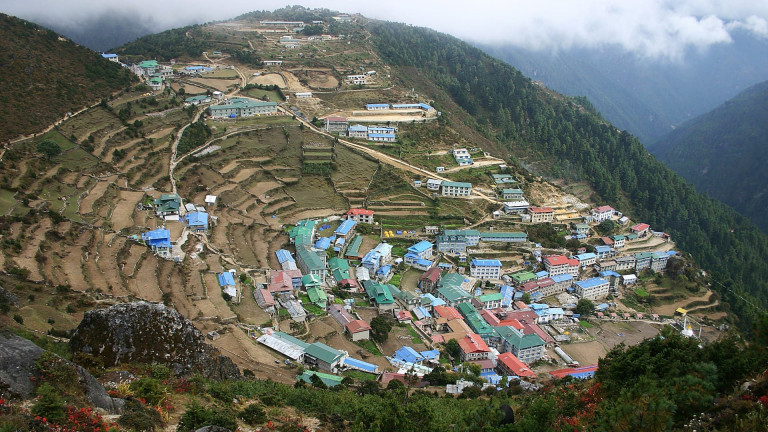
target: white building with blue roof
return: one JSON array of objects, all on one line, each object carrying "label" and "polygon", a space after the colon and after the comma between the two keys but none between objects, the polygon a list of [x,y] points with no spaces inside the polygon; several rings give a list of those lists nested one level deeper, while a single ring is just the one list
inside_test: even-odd
[{"label": "white building with blue roof", "polygon": [[357,223],[354,219],[348,219],[343,221],[340,225],[335,231],[335,236],[342,238],[346,238],[354,234],[355,227]]},{"label": "white building with blue roof", "polygon": [[609,282],[603,278],[597,277],[575,282],[573,286],[575,292],[579,297],[591,300],[595,300],[607,296],[609,293]]},{"label": "white building with blue roof", "polygon": [[366,109],[369,110],[388,110],[390,107],[390,105],[386,103],[368,103],[370,104],[366,104]]},{"label": "white building with blue roof", "polygon": [[113,62],[119,63],[119,58],[117,54],[111,53],[103,53],[101,54],[102,58],[103,58]]},{"label": "white building with blue roof", "polygon": [[163,228],[157,228],[157,229],[141,234],[141,239],[159,256],[166,258],[170,257],[171,253],[171,249],[170,230]]},{"label": "white building with blue roof", "polygon": [[208,229],[208,213],[204,212],[196,211],[195,212],[191,212],[184,215],[184,219],[188,226],[190,230],[197,232],[206,232]]},{"label": "white building with blue roof", "polygon": [[473,259],[470,264],[470,275],[473,277],[484,280],[494,279],[500,279],[501,275],[501,268],[502,266],[500,261],[495,259]]},{"label": "white building with blue roof", "polygon": [[368,127],[360,124],[350,126],[347,130],[348,137],[353,138],[367,138],[368,134]]},{"label": "white building with blue roof", "polygon": [[579,262],[581,267],[584,268],[590,265],[596,264],[597,260],[597,255],[594,253],[588,252],[586,253],[578,254],[574,256]]},{"label": "white building with blue roof", "polygon": [[597,245],[599,246],[595,246],[595,252],[599,260],[600,259],[604,259],[612,257],[615,253],[615,252],[610,246],[604,245]]},{"label": "white building with blue roof", "polygon": [[223,272],[218,274],[218,280],[223,292],[227,294],[233,299],[237,299],[237,289],[235,280],[233,272]]},{"label": "white building with blue roof", "polygon": [[434,246],[430,241],[423,240],[409,247],[404,257],[404,260],[407,265],[412,265],[416,263],[419,259],[427,260],[433,256]]}]

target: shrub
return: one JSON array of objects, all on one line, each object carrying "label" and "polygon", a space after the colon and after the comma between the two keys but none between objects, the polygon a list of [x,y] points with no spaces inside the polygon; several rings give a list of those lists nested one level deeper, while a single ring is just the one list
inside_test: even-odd
[{"label": "shrub", "polygon": [[241,411],[238,417],[244,421],[248,424],[252,426],[262,423],[266,420],[267,416],[263,408],[258,405],[254,403],[255,404],[251,404]]},{"label": "shrub", "polygon": [[190,431],[194,431],[205,426],[219,426],[233,431],[237,429],[237,422],[234,413],[229,410],[212,407],[208,408],[201,406],[198,402],[193,402],[187,409],[180,419],[177,430],[181,432]]},{"label": "shrub", "polygon": [[145,400],[147,404],[155,406],[159,405],[166,395],[166,388],[162,384],[160,380],[153,378],[141,378],[131,383],[130,388],[138,398]]},{"label": "shrub", "polygon": [[143,406],[140,402],[132,398],[126,401],[124,408],[123,414],[118,418],[117,423],[124,428],[140,431],[154,431],[158,427],[162,425],[162,419],[160,415],[156,410]]},{"label": "shrub", "polygon": [[49,383],[43,383],[37,390],[38,400],[32,407],[30,412],[34,415],[45,418],[51,422],[59,423],[65,420],[66,414],[66,405],[58,390]]}]

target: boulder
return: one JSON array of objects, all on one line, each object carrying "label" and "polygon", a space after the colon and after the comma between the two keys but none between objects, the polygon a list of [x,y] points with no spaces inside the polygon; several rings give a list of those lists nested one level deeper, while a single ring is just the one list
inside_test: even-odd
[{"label": "boulder", "polygon": [[[36,363],[39,357],[46,351],[30,341],[9,332],[1,332],[0,337],[0,394],[5,393],[6,396],[27,399],[34,397],[37,386],[39,382],[40,372],[37,367]],[[83,388],[83,392],[86,397],[95,407],[103,409],[111,413],[119,413],[123,405],[123,400],[110,397],[102,385],[87,371],[83,368],[59,357],[65,364],[72,367],[76,371],[79,383]]]},{"label": "boulder", "polygon": [[159,303],[141,302],[120,304],[104,309],[93,310],[86,313],[70,340],[70,347],[73,352],[80,352],[99,357],[107,368],[126,363],[164,364],[170,368],[176,376],[184,376],[194,373],[199,373],[208,378],[221,380],[226,379],[239,379],[241,376],[238,368],[228,357],[222,356],[217,349],[205,343],[205,337],[190,321],[175,310]]}]

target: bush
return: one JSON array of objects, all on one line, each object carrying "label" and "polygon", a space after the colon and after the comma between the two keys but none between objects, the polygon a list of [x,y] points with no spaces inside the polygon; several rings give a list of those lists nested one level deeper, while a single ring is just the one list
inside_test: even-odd
[{"label": "bush", "polygon": [[13,317],[14,321],[15,321],[20,324],[23,324],[24,322],[23,317],[22,317],[16,313]]},{"label": "bush", "polygon": [[146,403],[154,406],[159,405],[166,395],[166,389],[162,384],[160,380],[153,378],[141,378],[130,383],[130,389],[133,391],[137,398],[144,399]]},{"label": "bush", "polygon": [[222,409],[215,407],[206,408],[194,401],[181,417],[177,430],[181,432],[188,431],[194,431],[205,426],[219,426],[233,431],[237,429],[237,422],[234,413],[226,409]]},{"label": "bush", "polygon": [[153,431],[157,428],[162,425],[162,419],[160,415],[156,410],[146,407],[134,398],[126,400],[123,413],[116,422],[121,426],[128,429],[139,431]]},{"label": "bush", "polygon": [[238,417],[244,421],[248,424],[252,426],[259,424],[264,423],[267,417],[266,412],[259,405],[255,404],[251,404],[241,411]]},{"label": "bush", "polygon": [[60,423],[66,418],[66,408],[65,403],[58,390],[49,383],[44,383],[37,389],[38,401],[32,407],[30,411],[33,415],[46,418],[49,422]]}]

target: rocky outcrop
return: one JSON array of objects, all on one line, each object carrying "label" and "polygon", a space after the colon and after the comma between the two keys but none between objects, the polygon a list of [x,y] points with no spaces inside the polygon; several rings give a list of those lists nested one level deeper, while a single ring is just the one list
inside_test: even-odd
[{"label": "rocky outcrop", "polygon": [[[46,351],[28,340],[8,332],[0,333],[0,394],[10,397],[28,399],[34,396],[40,374],[37,363],[38,359]],[[119,413],[123,405],[123,400],[110,397],[102,385],[88,372],[83,368],[58,357],[66,365],[74,369],[85,396],[95,407],[101,408],[113,413]]]},{"label": "rocky outcrop", "polygon": [[238,368],[228,357],[220,355],[217,349],[205,343],[203,334],[194,327],[192,323],[175,310],[159,303],[137,302],[116,305],[106,309],[88,311],[70,340],[70,347],[73,352],[80,352],[99,357],[107,367],[115,366],[125,363],[158,363],[166,365],[178,376],[182,376],[197,373],[212,379],[237,379],[241,377]]}]

